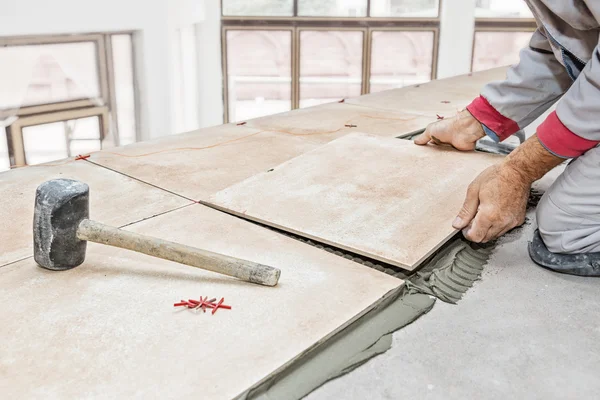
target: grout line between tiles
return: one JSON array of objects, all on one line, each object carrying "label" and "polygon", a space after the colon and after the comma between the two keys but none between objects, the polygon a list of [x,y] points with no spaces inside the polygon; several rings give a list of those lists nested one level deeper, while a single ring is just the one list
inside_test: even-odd
[{"label": "grout line between tiles", "polygon": [[181,206],[165,211],[134,221],[118,227],[120,229],[151,219],[160,216],[179,210],[187,207],[195,205],[197,203],[192,203]]},{"label": "grout line between tiles", "polygon": [[6,264],[0,265],[0,269],[20,262],[33,257],[33,255],[31,256],[26,257],[13,261],[12,261]]},{"label": "grout line between tiles", "polygon": [[86,162],[122,175],[142,183],[153,187],[171,194],[196,203],[196,200],[187,197],[174,192],[151,183],[145,181],[127,174],[122,172],[100,164],[94,162],[89,160],[90,159],[85,159]]}]

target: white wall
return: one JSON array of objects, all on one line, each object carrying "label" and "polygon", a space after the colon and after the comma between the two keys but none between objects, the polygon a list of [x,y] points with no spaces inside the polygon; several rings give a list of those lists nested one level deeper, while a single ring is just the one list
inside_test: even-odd
[{"label": "white wall", "polygon": [[[204,126],[200,116],[206,114],[222,116],[222,106],[216,107],[222,100],[222,93],[212,69],[195,68],[185,64],[186,58],[179,51],[181,32],[200,29],[203,33],[202,40],[207,44],[198,43],[196,50],[200,49],[204,59],[220,59],[220,16],[215,16],[214,3],[220,3],[215,0],[108,0],[96,1],[74,0],[0,0],[0,36],[103,32],[130,30],[135,32],[136,72],[139,85],[141,113],[140,127],[143,140],[173,133],[195,125],[188,117],[184,124],[178,114],[185,99],[190,100],[189,91],[202,94],[202,105],[212,109],[186,113],[198,120],[196,127]],[[211,77],[198,76],[189,78],[195,69],[197,74],[210,72]],[[205,20],[205,3],[210,11],[211,21]],[[188,76],[183,82],[179,81],[183,69]],[[203,82],[211,82],[211,86],[205,91],[202,87]],[[182,85],[186,88],[182,99]],[[185,65],[177,65],[182,59]],[[190,89],[189,85],[200,86]]]}]

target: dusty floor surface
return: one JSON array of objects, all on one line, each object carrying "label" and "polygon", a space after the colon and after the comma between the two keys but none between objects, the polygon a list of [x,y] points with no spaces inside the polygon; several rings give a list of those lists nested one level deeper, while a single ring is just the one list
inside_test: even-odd
[{"label": "dusty floor surface", "polygon": [[349,374],[328,383],[307,396],[307,400],[336,399],[460,399],[467,398],[490,399],[523,398],[531,399],[600,398],[600,279],[562,275],[542,269],[531,262],[527,253],[527,244],[536,225],[534,214],[529,212],[530,223],[518,232],[510,234],[502,240],[485,269],[481,280],[455,306],[438,301],[429,313],[395,334],[392,348]]}]

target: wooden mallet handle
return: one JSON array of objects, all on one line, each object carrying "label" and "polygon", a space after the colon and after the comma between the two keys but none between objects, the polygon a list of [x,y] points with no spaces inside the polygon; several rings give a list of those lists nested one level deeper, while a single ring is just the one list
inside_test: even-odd
[{"label": "wooden mallet handle", "polygon": [[79,225],[77,231],[77,237],[81,240],[89,241],[135,251],[156,257],[219,273],[237,278],[242,280],[267,286],[275,286],[278,282],[281,271],[273,267],[212,252],[152,237],[146,236],[105,225],[85,218]]}]

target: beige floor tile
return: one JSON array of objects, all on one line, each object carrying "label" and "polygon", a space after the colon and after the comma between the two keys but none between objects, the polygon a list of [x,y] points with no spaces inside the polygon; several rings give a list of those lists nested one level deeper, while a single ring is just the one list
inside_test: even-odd
[{"label": "beige floor tile", "polygon": [[116,226],[120,226],[133,222],[192,203],[187,200],[129,178],[117,173],[84,161],[59,161],[49,166],[33,166],[0,173],[0,192],[2,196],[2,207],[0,207],[0,266],[32,255],[33,239],[32,229],[35,194],[38,185],[48,180],[59,178],[77,179],[90,185],[90,215],[93,220]]},{"label": "beige floor tile", "polygon": [[324,144],[350,133],[358,131],[385,137],[397,137],[421,130],[429,123],[437,119],[427,116],[411,115],[400,112],[402,110],[381,111],[365,107],[343,103],[330,103],[313,107],[300,109],[255,119],[247,121],[247,126],[258,129],[271,129],[280,132],[294,135],[320,144]]},{"label": "beige floor tile", "polygon": [[407,140],[376,137],[371,135],[357,134],[346,136],[278,166],[272,171],[262,173],[222,191],[211,198],[210,202],[235,214],[411,270],[455,233],[451,225],[463,201],[467,186],[483,169],[501,160],[500,156],[481,153],[466,153],[432,145],[426,147],[418,146]]},{"label": "beige floor tile", "polygon": [[210,195],[224,188],[315,148],[318,144],[290,135],[229,124],[123,147],[94,153],[89,160],[194,200],[205,200]]},{"label": "beige floor tile", "polygon": [[433,123],[433,117],[441,116],[444,117],[450,117],[466,107],[477,95],[471,96],[459,90],[448,88],[437,90],[428,87],[429,84],[421,84],[423,85],[385,91],[366,95],[360,97],[347,99],[346,103],[369,107],[380,110],[399,110],[403,112],[417,114],[424,116],[429,116]]},{"label": "beige floor tile", "polygon": [[[278,267],[282,270],[279,286],[273,288],[251,284],[198,269],[96,244],[89,244],[86,262],[75,269],[60,272],[41,269],[30,259],[0,269],[0,340],[2,344],[0,391],[5,398],[128,398],[231,399],[291,361],[369,310],[373,305],[392,293],[402,285],[402,281],[229,215],[197,204],[129,226],[127,229]],[[220,310],[214,315],[174,309],[173,302],[202,295],[223,297],[232,310]]]},{"label": "beige floor tile", "polygon": [[390,90],[347,99],[346,103],[364,106],[382,110],[398,111],[413,114],[434,117],[439,116],[450,117],[466,107],[473,99],[477,97],[485,84],[492,81],[505,79],[506,73],[506,67],[502,67],[491,70],[434,81],[414,86]]}]

